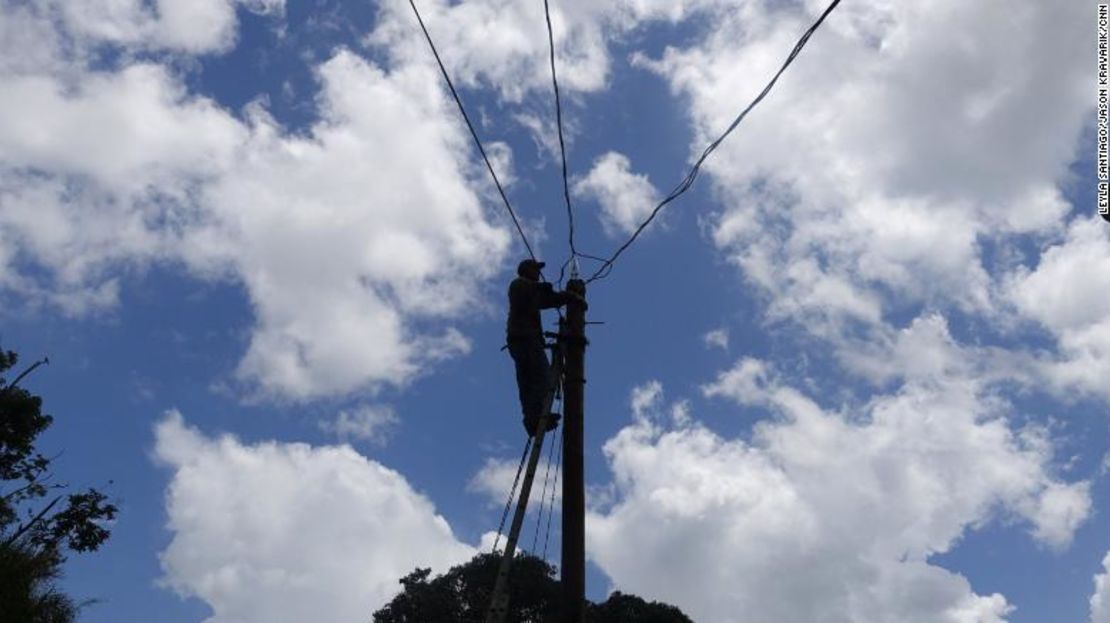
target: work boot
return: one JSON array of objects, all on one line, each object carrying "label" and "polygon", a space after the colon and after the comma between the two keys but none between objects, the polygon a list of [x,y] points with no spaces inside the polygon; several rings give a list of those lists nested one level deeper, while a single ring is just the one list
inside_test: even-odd
[{"label": "work boot", "polygon": [[[539,418],[538,416],[526,416],[523,420],[524,427],[530,436],[535,436]],[[559,413],[554,412],[549,414],[545,431],[550,432],[556,428],[561,417]]]}]

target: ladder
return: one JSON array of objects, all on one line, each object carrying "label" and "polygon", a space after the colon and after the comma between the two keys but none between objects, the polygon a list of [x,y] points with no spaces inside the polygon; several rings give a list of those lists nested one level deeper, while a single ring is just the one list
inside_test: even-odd
[{"label": "ladder", "polygon": [[530,492],[540,459],[548,419],[555,396],[562,386],[563,360],[560,334],[545,333],[545,336],[557,338],[554,345],[549,345],[552,349],[552,385],[544,399],[544,409],[540,416],[524,479],[503,555],[498,571],[485,623],[503,623],[507,614],[509,598],[508,589],[508,577],[526,511]]}]

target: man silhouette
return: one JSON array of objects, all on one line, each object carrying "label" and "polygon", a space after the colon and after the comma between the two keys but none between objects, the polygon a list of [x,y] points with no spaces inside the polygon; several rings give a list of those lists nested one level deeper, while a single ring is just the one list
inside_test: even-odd
[{"label": "man silhouette", "polygon": [[[541,282],[541,270],[546,264],[529,258],[519,263],[516,277],[508,288],[509,310],[506,331],[508,349],[514,362],[524,425],[529,435],[535,435],[540,416],[544,408],[544,399],[553,382],[550,363],[545,352],[540,310],[560,307],[577,297],[574,293],[556,292],[551,283]],[[559,414],[553,412],[548,420],[546,430],[553,430],[557,425]]]}]

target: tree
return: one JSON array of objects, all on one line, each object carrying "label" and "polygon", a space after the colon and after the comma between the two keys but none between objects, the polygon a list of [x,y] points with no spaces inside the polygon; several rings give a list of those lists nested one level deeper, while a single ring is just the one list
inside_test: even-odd
[{"label": "tree", "polygon": [[66,551],[87,552],[97,550],[110,535],[104,523],[115,518],[118,510],[103,493],[93,488],[66,494],[67,484],[56,482],[50,468],[52,459],[41,454],[35,447],[36,438],[53,423],[53,417],[42,412],[42,399],[19,386],[20,382],[46,360],[35,363],[9,383],[3,375],[16,365],[18,358],[16,352],[0,350],[0,621],[25,621],[29,623],[63,623],[74,619],[79,606],[54,588],[54,582],[60,575]]},{"label": "tree", "polygon": [[[444,574],[429,580],[431,569],[419,568],[400,580],[403,590],[389,603],[373,614],[373,623],[424,623],[484,621],[501,556],[485,553],[476,556],[468,562],[454,567]],[[510,601],[506,622],[511,623],[544,623],[557,621],[561,590],[554,568],[537,557],[519,554],[514,561],[509,581]],[[615,592],[602,604],[587,603],[586,620],[591,623],[693,623],[677,607],[655,602],[647,602],[638,597]]]},{"label": "tree", "polygon": [[591,623],[692,623],[691,619],[675,606],[654,601],[648,602],[637,596],[614,591],[602,604],[591,605],[586,614],[586,622]]},{"label": "tree", "polygon": [[34,548],[25,542],[9,543],[0,544],[0,620],[34,623],[71,623],[76,617],[79,607],[71,598],[57,590],[54,584],[61,572],[60,562],[54,553]]}]

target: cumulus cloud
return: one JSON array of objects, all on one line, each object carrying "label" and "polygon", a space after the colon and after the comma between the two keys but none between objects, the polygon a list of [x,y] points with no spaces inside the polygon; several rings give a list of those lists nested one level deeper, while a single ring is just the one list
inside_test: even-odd
[{"label": "cumulus cloud", "polygon": [[1056,388],[1066,393],[1076,390],[1110,399],[1110,388],[1105,381],[1110,373],[1110,299],[1104,295],[1110,287],[1110,237],[1101,218],[1078,219],[1072,224],[1063,240],[1045,248],[1035,269],[1021,269],[1009,276],[1007,291],[1010,299],[1021,315],[1034,321],[1052,333],[1058,344],[1058,354],[1053,359],[1042,362],[1042,370]]},{"label": "cumulus cloud", "polygon": [[707,347],[718,348],[728,352],[729,342],[729,332],[727,328],[719,328],[709,331],[703,335],[703,341]]},{"label": "cumulus cloud", "polygon": [[[114,69],[92,69],[65,55],[7,63],[0,84],[0,282],[5,294],[38,304],[54,304],[75,315],[111,308],[117,301],[121,277],[157,262],[180,266],[198,277],[241,283],[250,299],[256,320],[236,375],[249,387],[262,393],[304,399],[403,384],[435,361],[469,351],[467,338],[447,324],[423,321],[452,319],[471,299],[477,282],[494,274],[509,244],[507,229],[487,213],[473,189],[467,138],[446,108],[436,75],[426,66],[397,66],[388,71],[342,49],[318,68],[320,120],[293,136],[255,102],[240,119],[211,100],[188,92],[182,77],[164,65],[135,61]],[[50,22],[27,8],[3,18],[5,32],[24,25],[45,29]],[[502,169],[511,169],[511,152],[495,149]]]},{"label": "cumulus cloud", "polygon": [[489,220],[462,167],[468,148],[464,134],[448,113],[433,73],[417,67],[386,72],[350,53],[342,52],[321,67],[325,120],[316,125],[312,138],[287,137],[265,116],[256,117],[247,156],[234,173],[205,188],[222,221],[190,241],[184,253],[190,259],[224,258],[243,279],[256,305],[257,324],[239,372],[267,389],[304,397],[346,391],[377,381],[404,383],[425,364],[469,350],[468,342],[456,331],[415,335],[406,321],[411,318],[452,317],[472,299],[475,281],[493,275],[509,245],[508,232]]},{"label": "cumulus cloud", "polygon": [[1090,600],[1090,604],[1091,614],[1090,623],[1110,623],[1110,578],[1110,554],[1109,552],[1103,561],[1103,568],[1102,573],[1096,574],[1094,578],[1095,591]]},{"label": "cumulus cloud", "polygon": [[[485,496],[492,507],[502,507],[505,503],[506,497],[513,488],[513,483],[519,463],[519,459],[504,459],[488,457],[466,486],[468,490]],[[541,503],[549,504],[553,490],[556,509],[561,506],[562,486],[555,483],[561,483],[561,470],[556,470],[553,464],[545,467],[545,457],[537,469],[537,476],[531,492],[528,513],[538,512]],[[561,440],[557,437],[548,436],[544,442],[548,444],[558,444]],[[546,497],[540,499],[546,485]],[[547,445],[545,453],[553,447]]]},{"label": "cumulus cloud", "polygon": [[[452,78],[464,86],[493,86],[507,101],[519,101],[532,89],[550,89],[548,40],[542,3],[522,3],[493,0],[460,3],[432,0],[419,3],[420,11],[439,49],[451,59]],[[606,7],[582,0],[550,5],[557,54],[560,87],[568,92],[600,90],[605,84],[611,68],[604,30]],[[413,37],[411,8],[404,4],[387,3],[381,9],[377,26],[366,41],[385,50],[399,63],[426,61],[429,53],[423,37]]]},{"label": "cumulus cloud", "polygon": [[[1064,9],[1028,6],[1013,14],[1003,2],[987,2],[968,13],[958,1],[921,4],[874,2],[842,6],[826,23],[765,102],[707,163],[707,171],[727,205],[715,218],[714,241],[769,298],[769,316],[794,320],[815,333],[836,338],[852,325],[880,325],[891,311],[911,305],[953,306],[965,312],[989,314],[997,310],[991,271],[980,250],[981,238],[1006,242],[1023,235],[1048,235],[1060,228],[1069,208],[1057,185],[1071,161],[1089,102],[1085,92],[1088,74],[1068,60],[1079,54],[1087,17],[1079,4]],[[658,59],[638,61],[665,78],[675,92],[688,99],[698,150],[759,90],[824,3],[807,3],[804,12],[787,11],[771,3],[747,2],[743,11],[721,13],[706,37],[684,47],[668,48]],[[968,32],[966,47],[944,44]],[[1053,51],[1046,55],[1038,42],[1055,40]],[[1026,128],[1019,140],[1008,128]]]},{"label": "cumulus cloud", "polygon": [[1089,482],[1062,483],[1053,474],[1052,446],[1041,432],[1010,429],[1006,407],[968,382],[952,377],[941,385],[907,384],[892,394],[877,396],[856,411],[830,412],[779,379],[767,363],[744,359],[705,390],[708,394],[733,399],[739,406],[759,405],[772,410],[776,418],[758,423],[750,440],[723,438],[694,420],[666,428],[639,418],[607,442],[603,449],[615,477],[612,502],[590,510],[588,534],[590,555],[620,589],[676,603],[699,621],[1002,621],[1013,607],[1003,595],[978,595],[966,578],[931,563],[929,556],[952,549],[967,531],[1002,517],[1023,518],[1035,539],[1054,547],[1064,547],[1090,511]]},{"label": "cumulus cloud", "polygon": [[668,425],[668,421],[675,426],[684,426],[690,422],[690,407],[688,401],[680,400],[667,405],[661,381],[651,380],[632,389],[630,393],[630,405],[633,417],[635,421],[645,426],[652,427],[656,425]]},{"label": "cumulus cloud", "polygon": [[[467,351],[466,339],[448,329],[415,331],[416,320],[450,317],[461,309],[471,285],[489,275],[509,244],[505,228],[487,218],[467,183],[467,142],[450,116],[422,41],[412,37],[412,17],[405,5],[384,4],[368,41],[386,52],[386,68],[342,51],[319,67],[321,122],[291,137],[256,104],[245,122],[184,89],[180,76],[148,61],[95,72],[66,54],[71,40],[139,49],[159,45],[183,55],[222,50],[234,44],[236,8],[280,14],[281,0],[205,0],[182,8],[163,2],[84,0],[64,4],[46,1],[6,5],[0,17],[3,119],[20,120],[0,129],[0,199],[14,216],[0,224],[4,290],[78,314],[113,306],[120,289],[120,267],[141,269],[154,261],[181,263],[196,274],[241,282],[255,305],[256,321],[238,376],[263,390],[303,398],[405,382],[433,361]],[[1078,4],[1059,11],[989,2],[968,13],[950,0],[921,6],[876,2],[841,6],[766,102],[706,165],[726,208],[712,219],[714,242],[767,297],[769,318],[797,320],[810,331],[837,341],[860,323],[888,337],[888,313],[910,305],[955,306],[964,312],[995,314],[999,287],[980,251],[980,240],[1057,232],[1068,209],[1058,190],[1088,106],[1083,72],[1071,62],[1087,23]],[[706,11],[715,14],[703,36],[652,59],[636,54],[636,64],[659,73],[688,104],[698,150],[768,77],[820,6],[784,8],[775,3],[715,0],[595,3],[576,0],[552,9],[560,71],[568,94],[604,89],[610,71],[609,42],[654,20],[677,22]],[[454,4],[437,0],[421,5],[461,84],[493,87],[508,101],[548,87],[542,7],[489,0]],[[608,153],[579,182],[580,191],[598,200],[607,230],[626,233],[653,203],[654,188],[621,154]],[[1083,385],[1082,375],[1106,362],[1100,328],[1061,337],[1056,386]],[[417,129],[400,153],[384,151],[401,127]],[[429,267],[432,250],[445,247],[450,257],[441,269]],[[512,153],[495,148],[499,167],[511,178]],[[974,44],[953,47],[942,43],[961,33]],[[44,119],[65,132],[38,133]],[[373,337],[382,348],[350,348]],[[116,245],[104,231],[124,231]],[[27,206],[43,206],[29,219]],[[436,187],[423,183],[435,171]]]},{"label": "cumulus cloud", "polygon": [[139,0],[39,0],[38,4],[43,5],[60,16],[71,34],[90,43],[111,43],[135,48],[172,50],[195,54],[200,53],[225,51],[234,45],[237,32],[236,8],[240,6],[258,13],[283,13],[285,0],[194,0],[187,2],[172,0],[156,0],[150,3]]},{"label": "cumulus cloud", "polygon": [[165,583],[183,596],[199,598],[213,610],[207,623],[290,623],[321,619],[339,622],[364,621],[401,589],[397,581],[418,566],[430,566],[440,572],[471,557],[476,550],[455,538],[449,526],[426,498],[414,491],[401,475],[356,453],[348,446],[312,447],[304,444],[268,442],[247,445],[230,436],[211,438],[186,425],[180,413],[171,412],[156,426],[155,458],[173,472],[165,503],[172,540],[160,556]]},{"label": "cumulus cloud", "polygon": [[639,421],[645,421],[649,420],[651,414],[662,400],[663,390],[662,383],[656,380],[652,380],[640,386],[633,388],[630,398],[630,404],[634,418]]},{"label": "cumulus cloud", "polygon": [[632,173],[629,158],[616,152],[607,152],[597,159],[588,174],[575,182],[573,189],[576,195],[593,199],[601,207],[601,220],[606,232],[613,236],[632,233],[651,212],[658,202],[656,190],[646,176]]},{"label": "cumulus cloud", "polygon": [[352,409],[339,411],[334,420],[319,422],[320,428],[326,432],[333,434],[342,440],[354,439],[366,441],[380,445],[385,444],[392,430],[398,423],[399,419],[394,409],[387,405],[361,405]]},{"label": "cumulus cloud", "polygon": [[766,402],[768,395],[768,388],[772,383],[773,371],[770,365],[764,361],[746,356],[730,369],[719,374],[715,381],[703,386],[703,394],[708,397],[726,397],[742,405],[752,405]]}]

